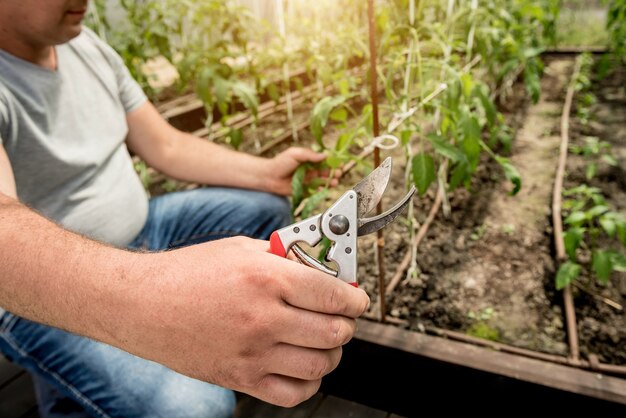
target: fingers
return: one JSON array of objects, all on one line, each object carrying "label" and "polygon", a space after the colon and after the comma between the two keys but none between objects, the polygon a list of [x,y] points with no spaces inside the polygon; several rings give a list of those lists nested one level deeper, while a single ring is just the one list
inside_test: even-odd
[{"label": "fingers", "polygon": [[311,162],[315,163],[320,162],[327,158],[325,154],[316,152],[311,149],[307,148],[299,147],[291,147],[285,151],[290,157],[294,159],[300,163],[307,162]]},{"label": "fingers", "polygon": [[268,241],[260,240],[245,240],[246,244],[258,251],[263,253],[267,257],[263,263],[272,267],[281,284],[280,289],[282,300],[293,307],[319,313],[344,316],[350,318],[356,318],[360,316],[368,309],[370,301],[369,297],[363,289],[358,288],[320,271],[296,262],[278,257],[270,253]]},{"label": "fingers", "polygon": [[334,370],[338,365],[341,359],[342,351],[340,347],[328,350],[324,350],[310,349],[286,344],[282,344],[270,351],[264,361],[273,374],[304,380],[314,381],[322,378]]},{"label": "fingers", "polygon": [[276,324],[277,328],[286,332],[277,332],[279,338],[283,342],[297,346],[318,349],[333,349],[341,346],[349,342],[352,338],[356,330],[356,320],[344,316],[324,314],[295,308],[291,306],[286,306],[287,311],[281,318],[280,323]]},{"label": "fingers", "polygon": [[350,318],[356,318],[363,314],[369,305],[369,298],[365,291],[312,268],[296,263],[287,263],[290,271],[285,271],[286,282],[281,289],[282,293],[281,297],[287,303],[295,307],[322,313],[346,316]]},{"label": "fingers", "polygon": [[259,386],[255,390],[246,392],[255,397],[269,403],[288,408],[295,406],[304,401],[310,398],[317,393],[321,385],[321,379],[315,380],[303,380],[280,375],[268,374],[262,380]]},{"label": "fingers", "polygon": [[269,357],[265,358],[264,362],[274,373],[265,375],[256,389],[261,393],[255,393],[254,396],[274,404],[286,407],[294,406],[308,399],[318,391],[321,384],[321,379],[335,369],[339,363],[342,353],[341,348],[330,350],[319,350],[305,349],[289,345],[283,344],[270,352]]}]

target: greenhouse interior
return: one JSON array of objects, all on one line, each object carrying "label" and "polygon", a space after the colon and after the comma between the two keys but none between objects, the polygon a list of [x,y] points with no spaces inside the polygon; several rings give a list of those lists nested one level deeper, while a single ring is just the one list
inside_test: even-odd
[{"label": "greenhouse interior", "polygon": [[612,417],[626,414],[626,0],[0,0],[0,266],[0,416],[5,418],[90,417],[230,417],[235,418],[416,417],[430,411],[498,416],[508,413],[592,413]]}]

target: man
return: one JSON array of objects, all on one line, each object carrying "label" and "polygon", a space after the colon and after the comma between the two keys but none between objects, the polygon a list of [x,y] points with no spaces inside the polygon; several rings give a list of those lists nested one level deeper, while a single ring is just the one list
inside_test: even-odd
[{"label": "man", "polygon": [[[269,160],[238,153],[178,131],[165,122],[139,89],[113,50],[80,25],[87,8],[87,0],[0,0],[0,267],[0,304],[5,310],[0,317],[0,350],[10,359],[28,369],[35,378],[42,417],[73,411],[77,416],[170,417],[226,417],[232,415],[235,399],[233,389],[282,406],[293,406],[315,394],[322,380],[340,361],[342,347],[354,334],[355,320],[369,305],[366,293],[313,269],[268,253],[267,235],[290,220],[286,202],[292,174],[301,162],[320,162],[324,156],[294,147]],[[167,175],[183,180],[214,186],[148,200],[134,171],[127,148]]]}]

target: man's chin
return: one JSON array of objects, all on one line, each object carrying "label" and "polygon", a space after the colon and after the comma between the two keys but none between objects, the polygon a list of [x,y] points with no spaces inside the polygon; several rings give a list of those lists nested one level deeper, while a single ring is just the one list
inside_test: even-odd
[{"label": "man's chin", "polygon": [[82,31],[83,26],[81,25],[83,24],[77,24],[66,28],[61,35],[57,40],[57,44],[62,44],[68,42],[78,36],[79,36]]}]

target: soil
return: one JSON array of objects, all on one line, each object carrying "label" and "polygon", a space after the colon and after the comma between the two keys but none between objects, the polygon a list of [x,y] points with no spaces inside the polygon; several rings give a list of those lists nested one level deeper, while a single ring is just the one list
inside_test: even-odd
[{"label": "soil", "polygon": [[[509,100],[504,115],[517,134],[509,157],[522,176],[523,186],[518,195],[510,196],[511,185],[504,179],[499,167],[493,161],[485,161],[472,183],[470,190],[460,189],[449,194],[449,213],[440,210],[425,239],[418,248],[415,267],[386,298],[386,310],[399,326],[421,332],[437,329],[456,331],[519,347],[552,354],[567,355],[569,351],[561,293],[554,287],[555,265],[551,219],[552,190],[558,159],[560,140],[560,119],[565,93],[574,62],[573,57],[547,57],[545,74],[542,81],[542,97],[537,104],[528,103],[522,90],[517,90]],[[624,295],[620,293],[621,277],[616,272],[607,287],[592,288],[590,293],[576,291],[575,301],[581,353],[585,358],[594,353],[602,363],[626,365],[626,318],[623,311],[607,305],[598,296],[608,297],[622,306],[626,305]],[[593,84],[599,101],[592,111],[594,123],[582,128],[573,123],[572,136],[597,135],[612,143],[620,165],[601,172],[596,180],[617,210],[626,213],[625,177],[623,171],[626,154],[626,101],[624,95],[624,71],[620,70]],[[407,223],[396,222],[385,229],[385,267],[388,281],[409,248]],[[365,278],[362,285],[375,301],[378,297],[378,269],[375,263],[361,263],[359,277]],[[404,167],[396,166],[385,201],[386,209],[404,193]],[[417,222],[424,222],[434,199],[435,190],[431,190],[426,196],[414,198]],[[361,238],[359,256],[361,260],[376,260],[376,237]],[[567,182],[576,182],[576,169],[572,171]],[[376,304],[371,312],[381,318]],[[394,162],[403,161],[399,154]]]},{"label": "soil", "polygon": [[[605,78],[594,75],[592,93],[597,97],[597,103],[592,105],[590,121],[586,123],[578,118],[573,119],[570,130],[570,140],[572,145],[584,146],[586,137],[595,137],[610,144],[612,154],[617,161],[616,167],[600,162],[598,166],[598,173],[590,181],[585,177],[587,161],[581,156],[574,154],[568,159],[567,174],[564,185],[566,189],[582,184],[587,184],[600,189],[611,209],[620,213],[626,215],[626,90],[626,69],[619,67]],[[581,353],[587,356],[595,354],[605,361],[615,364],[626,364],[626,315],[623,310],[616,309],[609,301],[617,302],[622,307],[626,306],[626,273],[614,272],[611,280],[604,286],[589,277],[588,272],[583,272],[583,278],[579,281],[582,286],[574,288],[579,337],[581,344]],[[615,240],[604,240],[599,243],[607,248],[619,249]],[[575,107],[573,115],[578,113]]]}]

